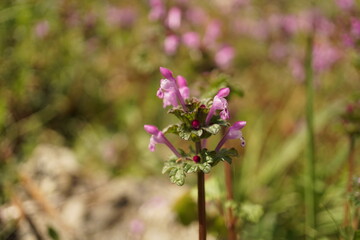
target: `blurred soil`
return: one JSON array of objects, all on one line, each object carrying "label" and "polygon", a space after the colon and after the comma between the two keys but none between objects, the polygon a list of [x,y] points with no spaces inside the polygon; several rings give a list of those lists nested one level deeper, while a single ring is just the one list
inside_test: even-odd
[{"label": "blurred soil", "polygon": [[21,168],[21,183],[14,191],[14,198],[11,205],[1,206],[0,217],[2,223],[14,222],[17,230],[8,237],[8,239],[31,240],[51,239],[82,240],[170,240],[197,239],[197,224],[193,223],[188,226],[184,226],[177,222],[176,217],[172,210],[173,203],[187,190],[185,186],[180,188],[162,179],[151,178],[147,179],[139,179],[130,177],[114,179],[109,179],[104,176],[85,176],[82,172],[74,154],[67,148],[51,145],[40,145],[34,151],[29,160]]}]

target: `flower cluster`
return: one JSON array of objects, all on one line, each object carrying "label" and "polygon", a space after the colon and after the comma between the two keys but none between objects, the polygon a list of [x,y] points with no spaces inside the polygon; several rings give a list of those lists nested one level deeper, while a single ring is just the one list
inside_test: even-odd
[{"label": "flower cluster", "polygon": [[[233,139],[240,139],[241,146],[245,147],[245,141],[242,134],[242,128],[246,125],[245,121],[235,122],[232,126],[227,121],[230,117],[226,98],[230,93],[230,88],[221,88],[212,99],[208,99],[200,100],[194,97],[190,97],[189,90],[186,79],[182,76],[174,77],[173,73],[168,69],[160,67],[160,71],[163,77],[160,82],[160,86],[156,95],[163,100],[163,107],[171,106],[171,108],[168,113],[173,114],[180,120],[180,123],[171,125],[161,131],[156,126],[148,125],[144,125],[144,129],[151,135],[149,146],[150,151],[155,151],[155,144],[164,144],[176,155],[164,163],[163,173],[168,172],[171,182],[175,183],[179,185],[183,185],[185,180],[186,174],[201,171],[205,173],[209,173],[212,167],[222,161],[231,162],[232,157],[237,156],[237,152],[235,148],[229,149],[223,148],[224,143],[228,140]],[[185,140],[195,142],[196,150],[191,148],[188,152],[181,149],[176,149],[164,135],[169,133],[173,133]],[[229,127],[215,149],[211,151],[206,148],[205,144],[205,140],[213,135],[217,135],[223,127]]]},{"label": "flower cluster", "polygon": [[[203,60],[209,61],[213,64],[222,69],[227,69],[230,67],[235,56],[235,49],[227,43],[222,41],[220,37],[224,34],[220,20],[214,19],[195,5],[195,4],[189,1],[178,1],[177,3],[168,5],[162,0],[149,0],[150,11],[149,14],[149,19],[160,23],[166,33],[166,36],[163,44],[165,53],[170,56],[174,55],[178,52],[180,47],[183,46],[192,51],[197,56],[202,55],[204,59]],[[205,26],[205,30],[200,28]],[[212,58],[208,59],[209,55]]]}]

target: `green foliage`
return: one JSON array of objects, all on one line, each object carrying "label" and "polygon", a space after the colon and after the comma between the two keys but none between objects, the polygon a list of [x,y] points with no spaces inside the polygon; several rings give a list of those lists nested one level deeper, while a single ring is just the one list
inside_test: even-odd
[{"label": "green foliage", "polygon": [[164,162],[164,167],[163,165],[162,173],[168,173],[171,182],[181,186],[185,183],[186,175],[191,173],[195,173],[201,171],[206,174],[210,173],[211,169],[215,166],[221,161],[226,161],[231,163],[231,158],[238,156],[236,149],[232,148],[230,149],[222,149],[218,152],[213,151],[209,151],[206,149],[201,149],[200,156],[202,160],[201,162],[197,163],[192,160],[191,156],[184,153],[183,158],[176,159],[174,158]]},{"label": "green foliage", "polygon": [[47,229],[48,236],[53,240],[60,240],[59,234],[58,233],[52,226],[48,226]]},{"label": "green foliage", "polygon": [[353,240],[360,240],[360,230],[358,230],[356,231],[355,232]]},{"label": "green foliage", "polygon": [[194,221],[197,219],[197,205],[196,203],[189,192],[188,192],[184,194],[184,195],[177,199],[173,206],[174,211],[177,213],[177,217],[181,223],[185,225],[189,225]]}]

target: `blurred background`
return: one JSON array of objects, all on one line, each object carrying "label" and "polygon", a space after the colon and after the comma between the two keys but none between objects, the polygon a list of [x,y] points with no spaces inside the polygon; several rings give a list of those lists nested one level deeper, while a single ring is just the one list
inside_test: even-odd
[{"label": "blurred background", "polygon": [[[8,240],[57,239],[144,239],[197,239],[196,178],[190,177],[182,188],[172,184],[161,174],[162,162],[172,154],[163,146],[158,146],[155,153],[148,151],[149,135],[143,129],[144,124],[156,125],[161,129],[178,120],[166,112],[156,94],[161,78],[159,67],[165,67],[187,79],[193,97],[212,97],[220,87],[231,86],[232,93],[229,98],[231,122],[248,121],[243,133],[248,145],[242,149],[239,141],[231,141],[228,145],[237,148],[241,154],[232,163],[238,232],[242,239],[305,239],[304,168],[306,145],[305,105],[306,101],[305,72],[306,45],[308,37],[313,35],[312,64],[314,79],[315,167],[316,217],[317,221],[316,234],[318,239],[347,239],[352,230],[344,225],[345,207],[350,208],[356,220],[360,199],[360,177],[358,165],[359,145],[354,136],[359,133],[360,47],[360,3],[355,0],[302,1],[230,0],[192,1],[184,0],[93,1],[77,0],[1,0],[0,8],[0,239]],[[208,212],[209,239],[227,239],[223,213],[226,206],[223,167],[221,163],[206,180]],[[169,135],[170,141],[175,145],[186,149],[187,143]],[[208,148],[216,146],[218,139],[211,139]],[[350,156],[356,163],[347,168]]]}]

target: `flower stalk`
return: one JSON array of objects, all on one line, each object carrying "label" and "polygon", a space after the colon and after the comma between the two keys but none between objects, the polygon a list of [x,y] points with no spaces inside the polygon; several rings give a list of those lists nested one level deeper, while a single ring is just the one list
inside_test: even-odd
[{"label": "flower stalk", "polygon": [[[207,233],[206,226],[206,213],[205,192],[205,181],[204,172],[200,171],[198,171],[197,175],[198,181],[197,185],[198,191],[198,212],[199,232],[199,240],[206,240],[206,231]],[[196,154],[199,154],[201,151],[201,142],[196,142]]]},{"label": "flower stalk", "polygon": [[306,87],[306,115],[307,137],[307,155],[305,165],[305,208],[306,238],[311,240],[316,239],[315,235],[316,227],[316,211],[315,188],[315,148],[314,125],[314,112],[313,108],[314,102],[314,94],[313,71],[313,52],[314,38],[313,34],[310,34],[307,40],[307,44],[305,64],[306,73],[305,77]]}]

